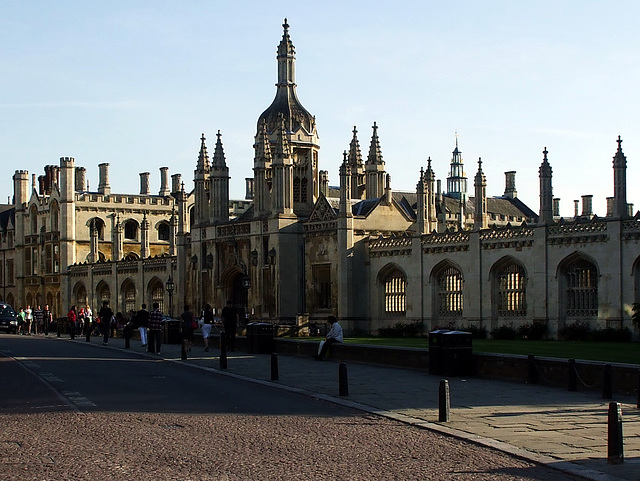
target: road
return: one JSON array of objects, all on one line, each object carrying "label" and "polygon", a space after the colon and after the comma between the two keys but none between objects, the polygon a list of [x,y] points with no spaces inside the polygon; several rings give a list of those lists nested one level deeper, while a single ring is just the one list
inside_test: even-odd
[{"label": "road", "polygon": [[2,480],[96,479],[225,480],[353,479],[446,480],[570,480],[579,479],[484,447],[353,410],[310,397],[247,382],[178,363],[164,361],[153,356],[77,341],[0,334],[0,395]]}]

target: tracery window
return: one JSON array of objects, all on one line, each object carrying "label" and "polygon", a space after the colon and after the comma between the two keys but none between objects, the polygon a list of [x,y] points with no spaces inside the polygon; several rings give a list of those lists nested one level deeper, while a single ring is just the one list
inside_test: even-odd
[{"label": "tracery window", "polygon": [[437,278],[438,292],[438,314],[440,318],[453,317],[461,317],[463,312],[463,280],[461,272],[454,267],[449,267],[441,272]]},{"label": "tracery window", "polygon": [[125,306],[125,311],[127,312],[131,311],[135,311],[136,307],[135,296],[136,298],[136,290],[133,284],[129,283],[125,288],[124,294]]},{"label": "tracery window", "polygon": [[165,222],[163,222],[158,225],[158,239],[164,241],[169,241],[170,239],[170,232],[169,225]]},{"label": "tracery window", "polygon": [[566,284],[565,301],[566,310],[565,315],[572,318],[583,317],[597,317],[598,311],[598,286],[597,271],[594,265],[590,262],[584,259],[577,259],[569,264],[564,270],[564,276]]},{"label": "tracery window", "polygon": [[152,288],[152,306],[156,301],[159,305],[160,312],[164,312],[164,288],[162,285],[158,284]]},{"label": "tracery window", "polygon": [[385,295],[385,314],[396,316],[404,316],[406,313],[406,277],[399,269],[394,269],[385,279],[384,283]]},{"label": "tracery window", "polygon": [[497,274],[498,289],[497,296],[497,301],[498,315],[502,317],[519,317],[526,316],[526,279],[524,269],[519,265],[515,263],[510,263],[502,268]]},{"label": "tracery window", "polygon": [[138,229],[138,223],[132,220],[130,220],[125,223],[124,230],[124,237],[127,239],[131,240],[135,240],[137,239]]},{"label": "tracery window", "polygon": [[293,181],[293,201],[296,202],[300,202],[301,200],[301,184],[300,179],[296,177]]}]

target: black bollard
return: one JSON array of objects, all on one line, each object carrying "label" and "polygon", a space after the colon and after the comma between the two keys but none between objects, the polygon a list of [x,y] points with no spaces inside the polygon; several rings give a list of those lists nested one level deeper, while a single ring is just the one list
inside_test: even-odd
[{"label": "black bollard", "polygon": [[575,364],[575,359],[568,359],[568,391],[577,391],[577,380]]},{"label": "black bollard", "polygon": [[528,354],[528,382],[531,384],[538,384],[539,376],[537,368],[535,362],[535,358],[533,354]]},{"label": "black bollard", "polygon": [[181,360],[187,360],[187,356],[186,341],[184,340],[182,340],[181,345]]},{"label": "black bollard", "polygon": [[450,418],[450,393],[448,380],[441,380],[439,386],[439,415],[438,422],[449,422]]},{"label": "black bollard", "polygon": [[129,329],[125,327],[124,332],[125,349],[130,349],[130,340],[131,334]]},{"label": "black bollard", "polygon": [[345,362],[341,361],[339,364],[339,396],[349,396],[348,389],[348,385],[347,366]]},{"label": "black bollard", "polygon": [[220,365],[220,369],[227,369],[227,354],[226,337],[224,332],[223,330],[220,334],[220,357],[219,361]]},{"label": "black bollard", "polygon": [[92,325],[93,324],[89,323],[86,332],[86,342],[90,342],[91,339]]},{"label": "black bollard", "polygon": [[58,338],[61,337],[61,322],[59,321],[57,321],[56,326],[57,336]]},{"label": "black bollard", "polygon": [[280,380],[279,379],[278,364],[278,360],[277,353],[272,353],[271,356],[271,380],[274,381]]},{"label": "black bollard", "polygon": [[608,464],[622,464],[624,461],[623,448],[622,415],[621,404],[616,402],[609,402],[608,419],[608,441],[607,460]]},{"label": "black bollard", "polygon": [[640,370],[638,370],[638,384],[637,395],[638,393],[637,402],[637,409],[640,409]]},{"label": "black bollard", "polygon": [[613,387],[612,370],[612,366],[609,364],[605,364],[604,368],[603,381],[603,399],[612,399],[613,395]]}]

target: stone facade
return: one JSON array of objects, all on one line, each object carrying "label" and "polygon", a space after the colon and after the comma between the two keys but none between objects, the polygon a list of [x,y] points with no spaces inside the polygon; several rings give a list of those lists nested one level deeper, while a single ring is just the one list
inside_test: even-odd
[{"label": "stone facade", "polygon": [[[116,299],[119,311],[153,300],[168,301],[165,285],[171,275],[175,283],[173,313],[179,312],[187,302],[197,311],[208,303],[218,310],[230,299],[248,319],[284,323],[324,321],[329,313],[339,316],[348,332],[376,333],[379,328],[400,323],[422,322],[424,332],[437,327],[486,327],[488,331],[505,324],[545,323],[550,337],[566,324],[581,320],[595,327],[631,327],[631,304],[640,301],[640,216],[634,216],[626,198],[626,162],[620,137],[613,163],[613,193],[606,216],[596,217],[591,210],[591,196],[583,196],[582,212],[567,220],[558,216],[559,199],[553,197],[551,164],[545,147],[539,172],[540,206],[536,213],[517,197],[515,170],[506,172],[504,194],[490,197],[480,158],[475,176],[468,179],[457,137],[445,183],[433,171],[431,158],[418,173],[415,192],[394,192],[383,158],[378,125],[374,121],[366,159],[362,154],[355,126],[340,169],[338,186],[329,186],[329,173],[320,169],[320,145],[316,120],[298,101],[295,80],[295,51],[285,19],[283,36],[277,50],[278,76],[274,101],[258,118],[254,143],[253,178],[246,179],[246,199],[229,200],[229,172],[219,131],[211,160],[202,134],[191,191],[186,193],[177,173],[169,190],[166,169],[161,169],[162,185],[159,195],[149,195],[148,173],[141,173],[141,195],[111,195],[107,165],[102,165],[98,193],[83,188],[83,169],[75,167],[73,159],[62,158],[59,167],[46,169],[40,193],[29,189],[27,172],[15,171],[13,205],[0,208],[3,264],[3,297],[19,306],[31,300],[51,299],[59,310],[85,299],[95,307],[102,298]],[[33,259],[45,258],[46,266],[34,265]]]}]

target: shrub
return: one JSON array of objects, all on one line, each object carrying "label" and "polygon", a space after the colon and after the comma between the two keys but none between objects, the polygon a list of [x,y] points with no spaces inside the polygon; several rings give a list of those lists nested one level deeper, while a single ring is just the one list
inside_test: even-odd
[{"label": "shrub", "polygon": [[518,338],[518,333],[514,327],[512,323],[500,326],[496,328],[491,331],[491,338],[498,340],[514,340]]},{"label": "shrub", "polygon": [[460,328],[459,330],[462,331],[471,333],[473,339],[487,339],[487,331],[486,327],[482,326],[471,325],[467,325]]},{"label": "shrub", "polygon": [[588,324],[584,323],[580,321],[576,321],[559,329],[558,334],[561,339],[568,341],[583,341],[588,340],[591,336],[591,330]]},{"label": "shrub", "polygon": [[541,340],[546,338],[547,332],[547,327],[546,322],[535,322],[524,324],[518,327],[518,335],[521,339],[530,340]]},{"label": "shrub", "polygon": [[414,321],[416,322],[408,323],[398,322],[394,325],[381,328],[378,329],[379,337],[416,337],[422,333],[423,325],[423,321]]},{"label": "shrub", "polygon": [[629,342],[632,337],[632,333],[627,327],[620,329],[608,328],[596,330],[592,332],[592,341],[609,342]]}]

